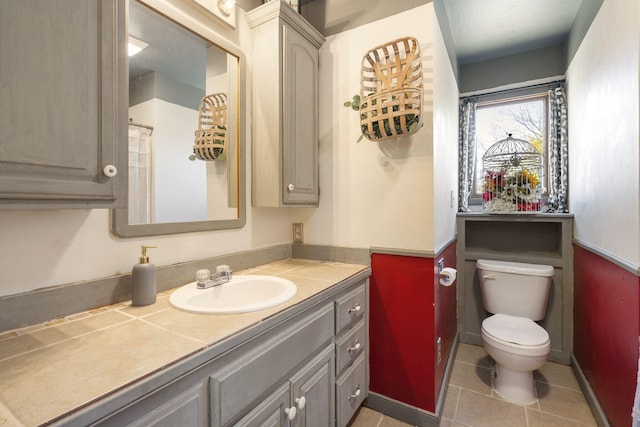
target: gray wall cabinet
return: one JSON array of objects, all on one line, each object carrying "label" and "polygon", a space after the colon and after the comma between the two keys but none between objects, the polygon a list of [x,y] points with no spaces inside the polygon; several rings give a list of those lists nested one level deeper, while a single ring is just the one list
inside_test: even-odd
[{"label": "gray wall cabinet", "polygon": [[549,360],[569,365],[572,348],[573,336],[573,251],[572,246],[573,224],[573,216],[569,214],[503,215],[471,214],[458,214],[457,221],[458,242],[457,247],[457,260],[458,278],[457,283],[458,327],[461,341],[482,346],[481,333],[481,323],[489,314],[484,310],[475,262],[479,259],[487,259],[549,265],[553,266],[555,271],[551,287],[545,318],[539,322],[550,336],[551,346]]},{"label": "gray wall cabinet", "polygon": [[282,1],[271,1],[249,12],[248,16],[253,38],[253,88],[252,201],[254,206],[267,207],[318,205],[319,194],[318,181],[318,162],[319,58],[318,49],[324,41],[324,37],[296,12]]},{"label": "gray wall cabinet", "polygon": [[54,425],[139,426],[170,427],[177,426],[209,426],[214,427],[249,426],[314,427],[346,426],[367,395],[368,386],[367,343],[368,329],[368,277],[360,275],[349,280],[334,291],[327,292],[282,312],[189,358],[167,368],[78,412]]},{"label": "gray wall cabinet", "polygon": [[55,0],[3,1],[0,17],[0,50],[3,56],[0,68],[0,137],[0,208],[75,207],[95,207],[100,208],[123,207],[126,193],[126,153],[121,152],[126,140],[126,98],[125,89],[126,61],[125,0]]}]

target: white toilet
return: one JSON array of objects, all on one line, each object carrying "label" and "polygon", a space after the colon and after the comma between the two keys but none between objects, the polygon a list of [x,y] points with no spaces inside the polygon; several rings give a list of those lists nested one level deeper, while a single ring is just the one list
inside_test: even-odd
[{"label": "white toilet", "polygon": [[554,271],[552,266],[479,259],[476,264],[482,296],[483,303],[485,310],[493,314],[482,322],[481,335],[484,347],[495,362],[494,390],[506,400],[521,404],[529,404],[536,400],[533,371],[543,366],[547,359],[550,351],[550,342],[548,332],[535,322],[545,317],[549,291]]}]

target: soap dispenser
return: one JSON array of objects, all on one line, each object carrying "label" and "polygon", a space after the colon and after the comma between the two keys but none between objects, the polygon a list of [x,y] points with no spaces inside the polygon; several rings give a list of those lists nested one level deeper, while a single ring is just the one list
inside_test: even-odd
[{"label": "soap dispenser", "polygon": [[143,245],[141,248],[141,255],[139,258],[139,263],[133,266],[131,277],[131,286],[132,306],[143,306],[152,304],[156,302],[156,287],[155,266],[149,262],[149,258],[147,255],[147,249],[151,248],[155,248],[155,246],[147,246]]}]

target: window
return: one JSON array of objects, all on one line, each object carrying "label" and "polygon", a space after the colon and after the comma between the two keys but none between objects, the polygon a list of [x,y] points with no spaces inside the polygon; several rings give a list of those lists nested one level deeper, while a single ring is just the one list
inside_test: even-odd
[{"label": "window", "polygon": [[471,197],[474,203],[481,203],[483,175],[483,165],[482,158],[486,150],[495,143],[506,138],[510,134],[515,138],[524,140],[530,143],[539,150],[543,157],[543,176],[539,177],[545,189],[544,196],[548,194],[547,170],[548,166],[548,96],[545,92],[525,96],[505,98],[495,100],[479,100],[476,109],[476,154],[475,173],[472,185]]}]

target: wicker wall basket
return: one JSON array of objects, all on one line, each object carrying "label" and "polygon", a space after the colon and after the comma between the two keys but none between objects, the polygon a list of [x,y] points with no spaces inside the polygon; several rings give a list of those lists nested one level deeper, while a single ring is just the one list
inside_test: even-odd
[{"label": "wicker wall basket", "polygon": [[227,98],[225,93],[216,93],[202,98],[199,107],[199,121],[198,130],[195,131],[195,137],[193,151],[196,157],[201,160],[209,161],[218,159],[223,155],[226,147],[227,137]]},{"label": "wicker wall basket", "polygon": [[423,89],[422,80],[423,76],[421,56],[418,41],[412,37],[398,39],[372,49],[365,54],[362,61],[361,75],[360,106],[360,122],[363,135],[368,139],[374,141],[390,139],[414,133],[422,126],[422,105]]}]

